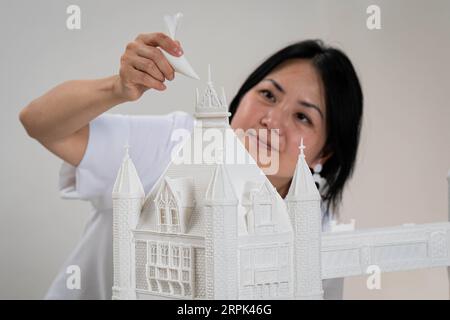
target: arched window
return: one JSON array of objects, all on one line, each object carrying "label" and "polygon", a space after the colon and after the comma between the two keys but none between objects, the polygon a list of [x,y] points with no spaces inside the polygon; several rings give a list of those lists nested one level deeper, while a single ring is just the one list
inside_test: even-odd
[{"label": "arched window", "polygon": [[169,200],[170,220],[170,224],[171,232],[180,232],[179,219],[179,213],[178,208],[175,201],[173,196],[171,195],[172,196]]},{"label": "arched window", "polygon": [[179,224],[178,219],[178,214],[176,209],[174,208],[172,208],[170,209],[171,213],[171,219],[172,225],[176,225],[175,226]]},{"label": "arched window", "polygon": [[160,224],[163,225],[167,225],[167,221],[166,210],[163,206],[163,208],[160,208]]},{"label": "arched window", "polygon": [[169,248],[168,244],[160,244],[161,260],[161,265],[166,266],[168,266],[169,258]]},{"label": "arched window", "polygon": [[180,232],[180,225],[179,212],[177,204],[174,196],[169,188],[166,184],[159,195],[157,197],[155,201],[157,209],[158,217],[158,223],[160,232],[171,232],[175,233]]},{"label": "arched window", "polygon": [[180,265],[180,248],[177,246],[172,246],[172,266],[178,268]]}]

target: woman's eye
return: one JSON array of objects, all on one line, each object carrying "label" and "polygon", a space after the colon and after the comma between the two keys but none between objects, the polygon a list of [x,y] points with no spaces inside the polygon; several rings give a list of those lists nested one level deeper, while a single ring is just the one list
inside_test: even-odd
[{"label": "woman's eye", "polygon": [[309,118],[303,113],[298,113],[297,112],[296,117],[299,121],[306,122],[306,123],[311,124],[311,122]]},{"label": "woman's eye", "polygon": [[261,92],[260,93],[267,99],[273,102],[277,101],[276,100],[275,97],[272,93],[271,91],[264,89],[259,91]]}]

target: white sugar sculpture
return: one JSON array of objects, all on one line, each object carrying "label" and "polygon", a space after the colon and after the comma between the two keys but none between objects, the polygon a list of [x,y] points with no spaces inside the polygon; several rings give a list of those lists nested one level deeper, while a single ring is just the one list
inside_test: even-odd
[{"label": "white sugar sculpture", "polygon": [[[219,98],[210,79],[201,98],[198,93],[195,114],[197,121],[193,132],[214,129],[226,138],[222,147],[215,149],[216,161],[209,163],[171,163],[150,192],[146,195],[135,167],[127,151],[117,176],[113,192],[113,242],[114,274],[113,299],[319,299],[323,297],[322,280],[366,274],[369,267],[376,265],[382,272],[417,269],[450,265],[450,226],[448,222],[351,231],[354,226],[341,228],[342,232],[322,232],[321,219],[321,199],[305,157],[303,143],[291,186],[286,199],[282,199],[229,126],[229,113],[224,97]],[[232,152],[247,159],[246,164],[229,164],[224,157]],[[194,154],[194,146],[192,135],[180,146],[180,152]]]}]

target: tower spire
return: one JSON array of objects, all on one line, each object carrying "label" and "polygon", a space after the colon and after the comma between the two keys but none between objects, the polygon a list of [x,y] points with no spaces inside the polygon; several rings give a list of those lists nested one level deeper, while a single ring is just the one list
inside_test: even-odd
[{"label": "tower spire", "polygon": [[228,107],[226,104],[225,93],[222,88],[221,98],[213,87],[212,77],[211,66],[212,65],[208,64],[208,76],[207,85],[205,91],[200,97],[197,90],[196,93],[196,103],[195,116],[197,120],[201,120],[203,127],[215,127],[219,128],[228,127],[229,125],[228,117],[231,115],[228,111]]},{"label": "tower spire", "polygon": [[215,168],[207,189],[205,197],[205,200],[211,203],[231,204],[235,203],[239,200],[236,195],[230,178],[224,165],[223,155],[224,156],[223,148],[215,148]]},{"label": "tower spire", "polygon": [[300,151],[300,157],[305,158],[304,149],[306,148],[304,144],[303,143],[303,136],[301,139],[301,143],[299,147]]},{"label": "tower spire", "polygon": [[300,151],[298,158],[297,164],[293,178],[288,192],[287,199],[296,201],[302,199],[304,200],[309,199],[320,199],[320,195],[315,184],[314,179],[308,165],[306,161],[304,150],[306,148],[303,142],[303,136],[299,147]]},{"label": "tower spire", "polygon": [[139,177],[135,166],[129,154],[129,146],[128,141],[124,146],[125,152],[124,157],[114,184],[113,189],[113,198],[125,197],[126,198],[142,198],[145,196],[144,189]]}]

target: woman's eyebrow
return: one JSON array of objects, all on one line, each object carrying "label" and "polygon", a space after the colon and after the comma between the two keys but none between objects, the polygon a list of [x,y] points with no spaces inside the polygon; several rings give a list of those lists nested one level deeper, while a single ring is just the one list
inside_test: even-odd
[{"label": "woman's eyebrow", "polygon": [[[306,107],[312,108],[318,111],[318,112],[323,120],[324,117],[322,112],[318,106],[314,104],[302,100],[297,102],[299,103],[299,104]],[[278,90],[282,93],[285,93],[285,91],[279,83],[272,79],[268,78],[263,80],[264,81],[268,81],[272,83],[275,87]]]},{"label": "woman's eyebrow", "polygon": [[272,83],[276,88],[277,89],[282,93],[286,93],[285,92],[281,85],[274,80],[269,78],[262,80],[264,81],[268,81]]},{"label": "woman's eyebrow", "polygon": [[317,110],[323,120],[323,117],[324,119],[323,114],[319,107],[315,105],[305,101],[298,101],[298,104],[306,107],[312,108],[316,110]]}]

